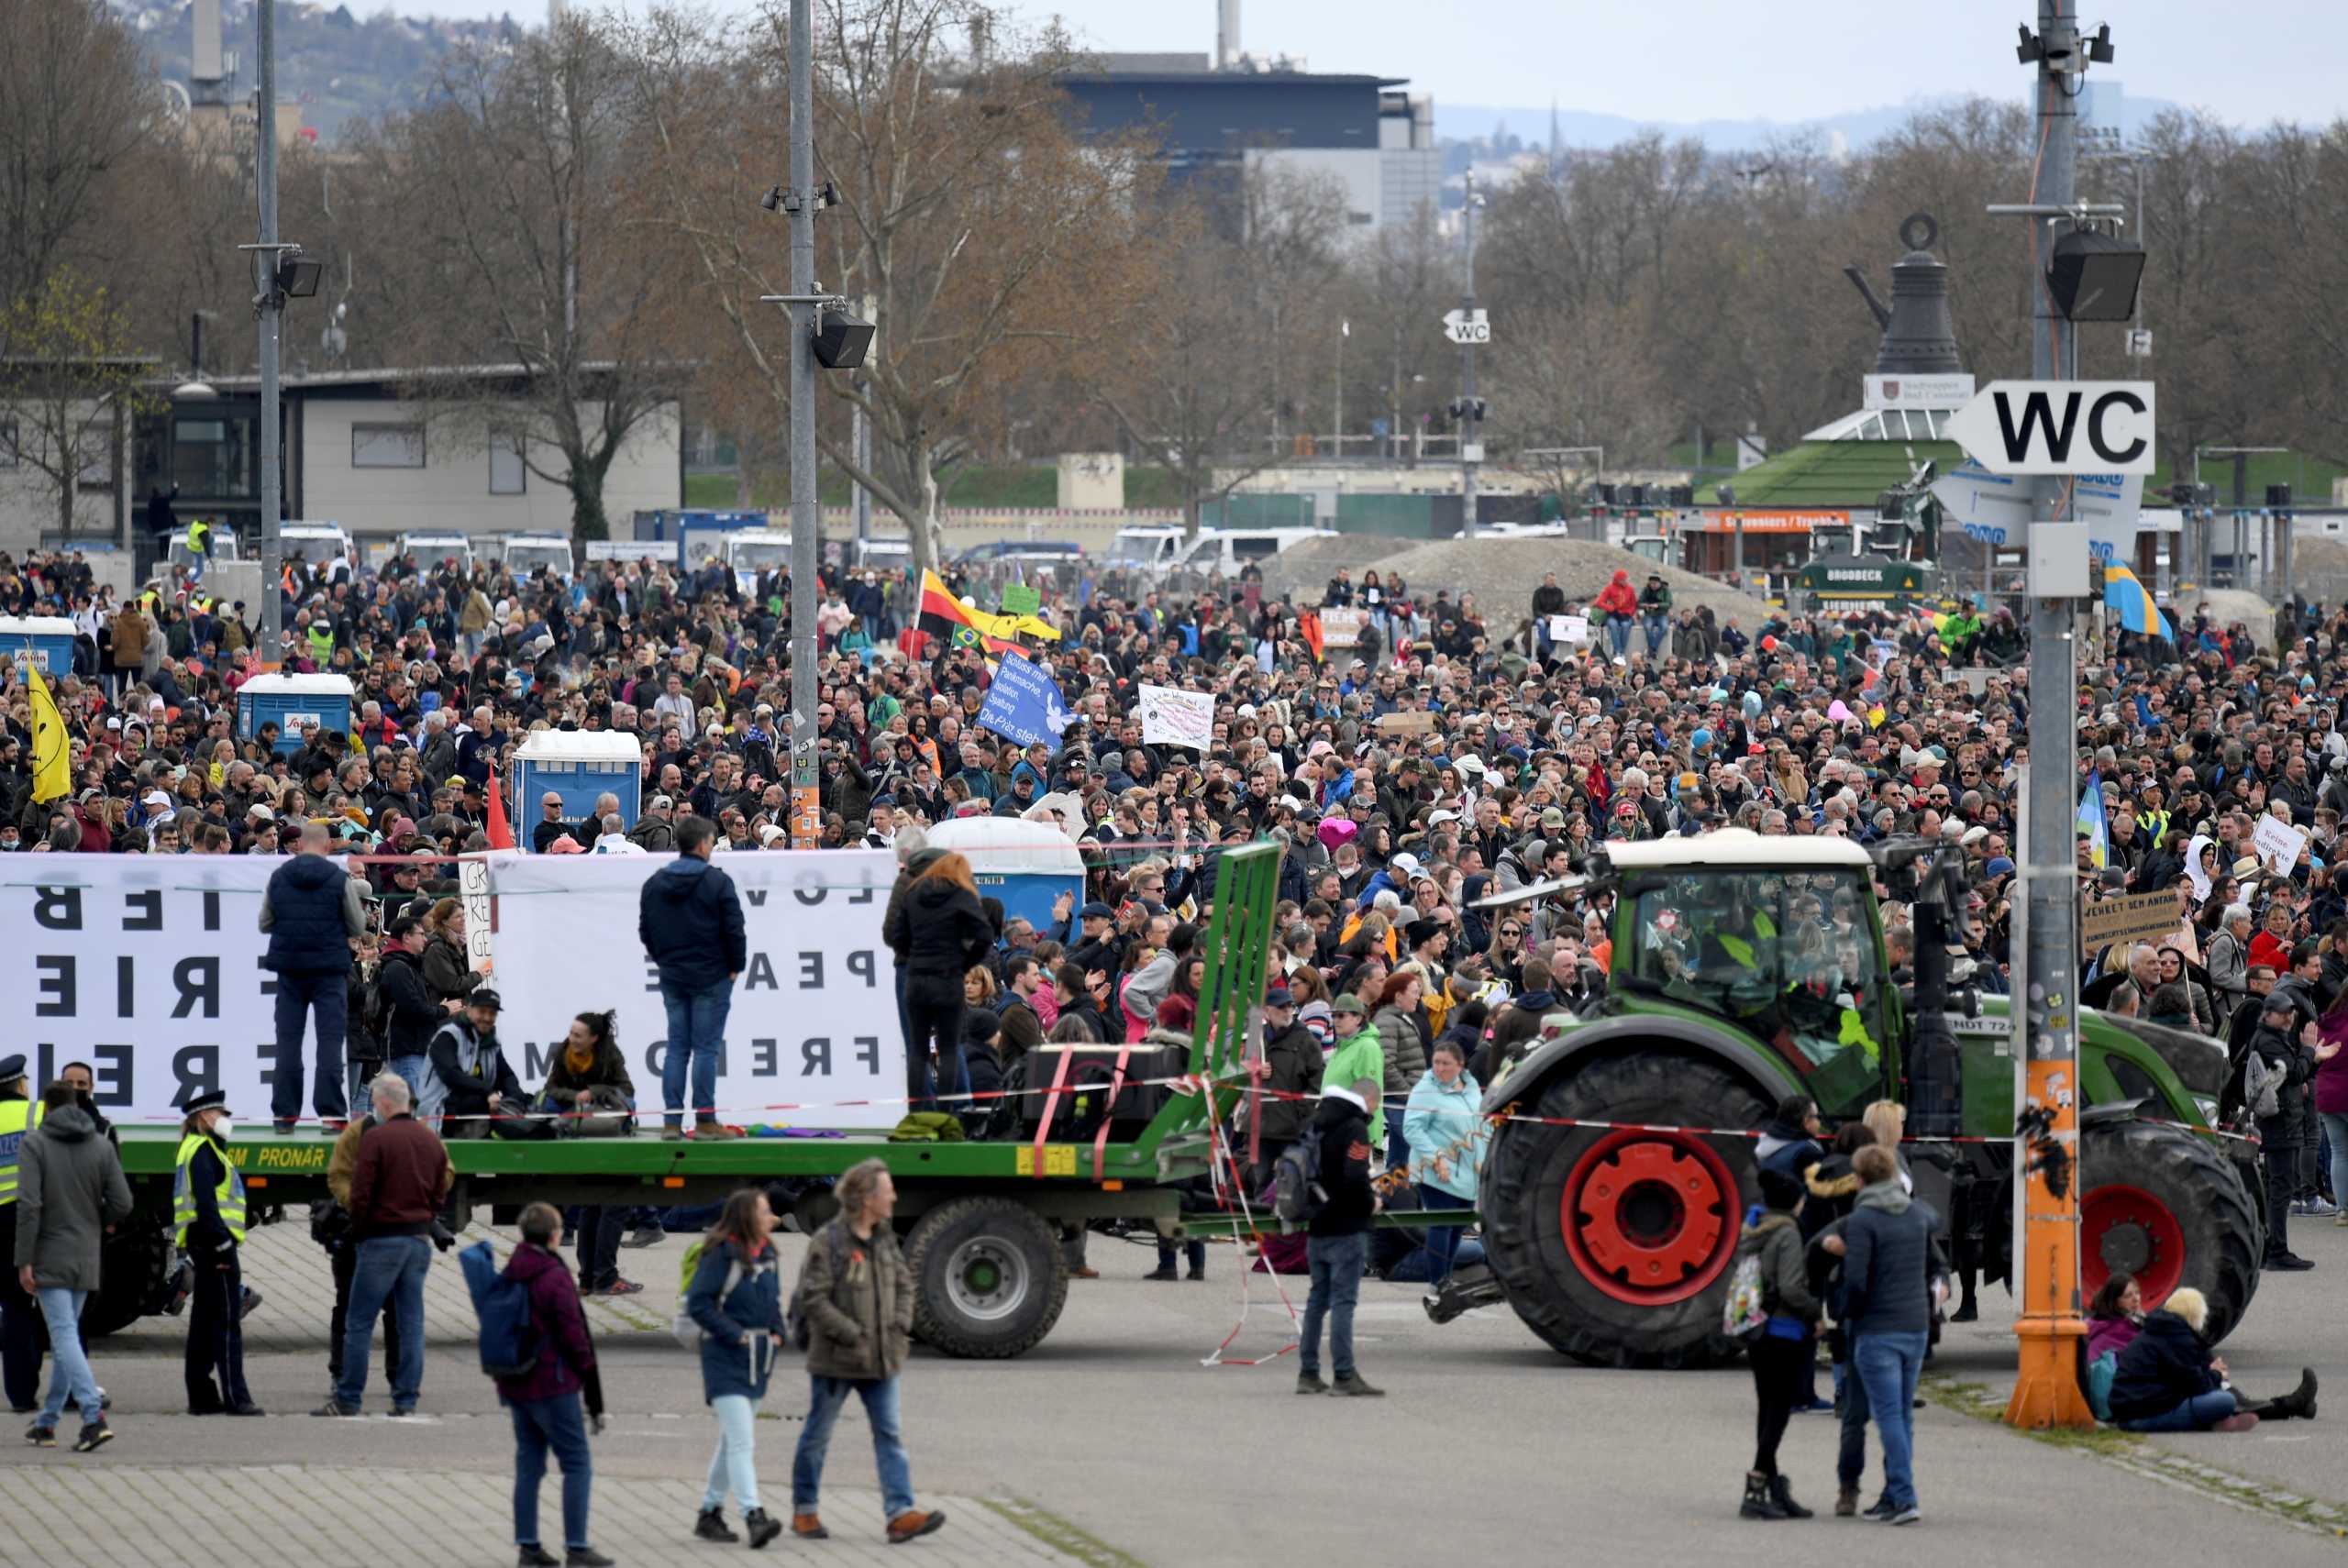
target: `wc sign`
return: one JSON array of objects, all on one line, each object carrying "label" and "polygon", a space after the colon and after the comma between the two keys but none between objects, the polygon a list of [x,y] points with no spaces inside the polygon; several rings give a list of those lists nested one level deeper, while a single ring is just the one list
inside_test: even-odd
[{"label": "wc sign", "polygon": [[1994,381],[1947,420],[1944,431],[1984,468],[1994,473],[2032,475],[2151,473],[2154,464],[2154,390],[2152,382],[1999,381]]}]

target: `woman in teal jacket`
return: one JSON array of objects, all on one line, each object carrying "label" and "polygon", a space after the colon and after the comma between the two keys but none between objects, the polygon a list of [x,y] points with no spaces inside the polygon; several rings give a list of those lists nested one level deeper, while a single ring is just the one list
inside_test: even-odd
[{"label": "woman in teal jacket", "polygon": [[752,1548],[762,1548],[781,1532],[782,1525],[760,1508],[754,1462],[755,1415],[787,1334],[777,1253],[770,1237],[776,1220],[762,1190],[746,1188],[733,1193],[703,1242],[682,1306],[702,1331],[700,1349],[705,1399],[716,1414],[720,1433],[694,1532],[702,1540],[730,1542],[741,1539],[725,1524],[722,1507],[726,1490],[732,1490],[741,1508]]},{"label": "woman in teal jacket", "polygon": [[[1409,1151],[1409,1171],[1423,1210],[1475,1207],[1486,1126],[1480,1112],[1481,1089],[1465,1066],[1460,1043],[1447,1036],[1436,1043],[1429,1069],[1411,1090],[1402,1122]],[[1459,1226],[1430,1227],[1426,1243],[1435,1261],[1430,1281],[1439,1286],[1451,1271],[1461,1233]]]}]

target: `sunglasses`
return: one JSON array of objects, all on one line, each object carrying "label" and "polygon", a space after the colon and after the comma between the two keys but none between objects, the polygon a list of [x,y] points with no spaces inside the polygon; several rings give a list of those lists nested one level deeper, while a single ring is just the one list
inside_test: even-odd
[{"label": "sunglasses", "polygon": [[1515,938],[1521,936],[1523,933],[1523,927],[1502,927],[1501,933],[1504,938]]}]

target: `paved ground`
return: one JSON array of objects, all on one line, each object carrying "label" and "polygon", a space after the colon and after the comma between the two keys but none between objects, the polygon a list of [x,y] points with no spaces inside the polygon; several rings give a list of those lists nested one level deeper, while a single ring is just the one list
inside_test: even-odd
[{"label": "paved ground", "polygon": [[[1091,1257],[1106,1277],[1077,1284],[1053,1339],[1015,1364],[971,1364],[919,1355],[908,1377],[905,1419],[923,1500],[948,1510],[947,1530],[912,1549],[934,1562],[1206,1565],[1315,1556],[1372,1565],[1457,1559],[1551,1564],[1575,1547],[1657,1563],[1716,1564],[1767,1529],[1773,1554],[1883,1550],[1858,1523],[1749,1525],[1734,1516],[1753,1418],[1746,1374],[1615,1374],[1570,1366],[1499,1311],[1439,1329],[1423,1320],[1414,1286],[1368,1285],[1361,1316],[1362,1365],[1391,1395],[1377,1402],[1295,1398],[1292,1358],[1257,1368],[1201,1364],[1243,1314],[1232,1249],[1214,1248],[1205,1285],[1146,1283],[1150,1249],[1095,1237]],[[473,1360],[460,1273],[445,1260],[433,1270],[425,1422],[323,1422],[305,1414],[323,1398],[327,1266],[298,1219],[256,1235],[250,1270],[268,1299],[248,1324],[251,1382],[271,1419],[238,1423],[179,1416],[180,1322],[155,1320],[101,1346],[99,1375],[115,1397],[119,1441],[95,1456],[15,1450],[13,1496],[62,1506],[17,1509],[38,1560],[102,1565],[179,1560],[191,1534],[233,1545],[249,1568],[383,1561],[378,1522],[440,1563],[508,1562],[509,1436]],[[1966,1413],[1964,1387],[2010,1380],[2010,1331],[1997,1322],[1954,1331],[1940,1362],[1950,1393],[1917,1416],[1925,1522],[1893,1546],[1904,1565],[2013,1561],[2032,1541],[2157,1543],[2167,1561],[2336,1562],[2348,1548],[2313,1507],[2348,1501],[2322,1423],[2229,1437],[2052,1444]],[[597,1445],[596,1541],[624,1562],[678,1561],[703,1550],[685,1537],[712,1437],[692,1360],[665,1335],[681,1242],[623,1255],[647,1294],[593,1305],[615,1421]],[[2323,1271],[2270,1279],[2231,1352],[2239,1380],[2256,1390],[2280,1386],[2301,1344],[2337,1344],[2326,1305],[2348,1272],[2348,1232],[2323,1228],[2300,1241]],[[816,1551],[847,1562],[879,1554],[879,1513],[860,1413],[842,1419],[825,1509],[837,1538]],[[789,1456],[804,1393],[786,1377],[768,1403],[759,1466],[770,1508],[787,1505]],[[1833,1422],[1798,1418],[1785,1461],[1803,1496],[1831,1502]],[[1285,1340],[1286,1311],[1259,1275],[1232,1356],[1275,1352]],[[2171,1467],[2170,1457],[2222,1472],[2216,1479]]]}]

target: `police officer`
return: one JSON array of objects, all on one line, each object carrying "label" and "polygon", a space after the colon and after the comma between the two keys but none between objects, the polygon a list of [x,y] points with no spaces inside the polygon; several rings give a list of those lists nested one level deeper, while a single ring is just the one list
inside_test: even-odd
[{"label": "police officer", "polygon": [[[0,1282],[0,1380],[12,1410],[21,1415],[38,1407],[44,1331],[38,1303],[21,1289],[13,1269]],[[13,1245],[19,1183],[19,1147],[26,1132],[41,1121],[41,1107],[29,1098],[27,1057],[19,1053],[0,1058],[0,1238]]]},{"label": "police officer", "polygon": [[245,1379],[240,1323],[243,1294],[238,1252],[246,1232],[246,1202],[243,1180],[229,1154],[228,1139],[233,1129],[224,1093],[216,1089],[188,1101],[176,1161],[173,1209],[176,1244],[186,1252],[191,1264],[193,1299],[183,1367],[191,1415],[259,1416],[264,1412],[251,1399]]}]

